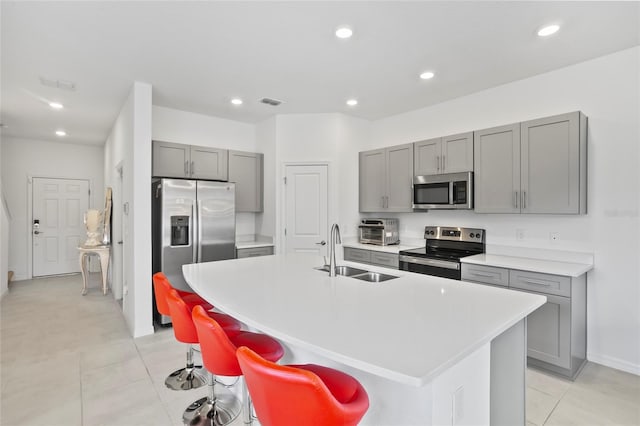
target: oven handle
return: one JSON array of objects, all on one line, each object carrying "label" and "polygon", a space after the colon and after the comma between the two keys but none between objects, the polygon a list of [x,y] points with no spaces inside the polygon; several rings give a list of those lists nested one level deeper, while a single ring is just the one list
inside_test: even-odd
[{"label": "oven handle", "polygon": [[402,262],[438,267],[449,269],[458,270],[460,269],[460,264],[457,262],[446,261],[433,259],[423,258],[414,257],[405,255],[399,255],[399,261]]}]

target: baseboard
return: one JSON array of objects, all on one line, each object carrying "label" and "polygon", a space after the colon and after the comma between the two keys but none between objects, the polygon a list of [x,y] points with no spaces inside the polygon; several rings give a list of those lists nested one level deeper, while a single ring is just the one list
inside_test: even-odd
[{"label": "baseboard", "polygon": [[632,374],[640,376],[640,365],[616,358],[608,356],[599,355],[593,354],[587,354],[587,359],[592,362],[596,363]]}]

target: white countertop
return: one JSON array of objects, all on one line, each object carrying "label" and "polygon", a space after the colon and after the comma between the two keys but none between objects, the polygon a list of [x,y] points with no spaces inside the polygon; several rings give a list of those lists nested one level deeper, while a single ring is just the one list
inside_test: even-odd
[{"label": "white countertop", "polygon": [[460,262],[471,264],[498,267],[559,275],[577,277],[589,271],[593,268],[593,264],[589,264],[568,262],[547,260],[519,257],[490,254],[480,254],[462,258]]},{"label": "white countertop", "polygon": [[242,242],[236,242],[236,248],[239,249],[255,248],[266,247],[272,247],[275,245],[274,244],[270,242],[260,241],[244,241]]},{"label": "white countertop", "polygon": [[[408,385],[423,386],[522,319],[547,301],[544,296],[486,286],[469,285],[463,282],[366,265],[365,269],[398,275],[397,279],[375,284],[340,276],[332,278],[325,272],[312,269],[323,264],[322,258],[311,255],[293,254],[240,259],[184,265],[183,274],[191,288],[222,311],[255,328],[274,337],[367,372]],[[362,268],[361,264],[338,262]]]},{"label": "white countertop", "polygon": [[[370,244],[364,244],[356,242],[346,242],[342,244],[343,247],[347,247],[367,250],[384,252],[389,253],[398,254],[400,250],[404,250],[413,249],[419,247],[419,245],[404,245],[400,244],[396,245],[386,245],[386,246]],[[422,245],[424,246],[424,242]]]}]

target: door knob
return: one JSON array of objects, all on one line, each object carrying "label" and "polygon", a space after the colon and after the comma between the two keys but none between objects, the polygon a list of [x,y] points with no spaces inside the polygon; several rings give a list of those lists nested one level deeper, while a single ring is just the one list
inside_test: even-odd
[{"label": "door knob", "polygon": [[35,230],[34,233],[35,234],[37,235],[43,233],[43,231],[41,231]]},{"label": "door knob", "polygon": [[314,244],[318,245],[322,245],[322,246],[326,245],[326,241],[322,240],[322,241]]}]

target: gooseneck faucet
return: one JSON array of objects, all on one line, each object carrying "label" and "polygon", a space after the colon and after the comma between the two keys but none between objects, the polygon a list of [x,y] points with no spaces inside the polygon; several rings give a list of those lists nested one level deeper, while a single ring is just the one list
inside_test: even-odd
[{"label": "gooseneck faucet", "polygon": [[330,277],[336,277],[336,255],[335,244],[341,244],[341,240],[340,231],[338,224],[334,223],[331,228],[330,235],[330,252],[329,257],[330,255],[329,273]]}]

